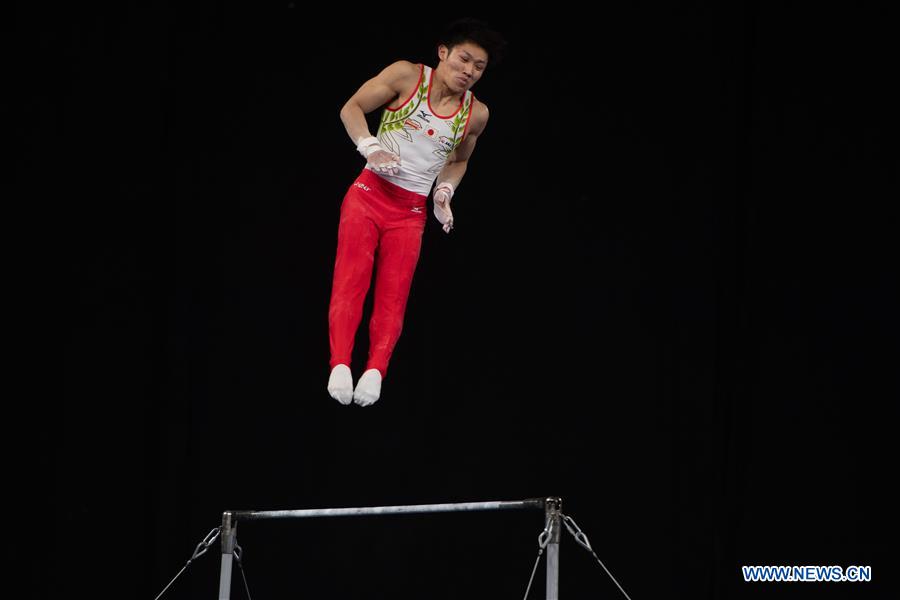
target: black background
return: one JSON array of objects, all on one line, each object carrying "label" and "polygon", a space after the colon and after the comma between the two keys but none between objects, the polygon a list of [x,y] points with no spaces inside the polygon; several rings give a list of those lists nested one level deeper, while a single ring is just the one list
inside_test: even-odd
[{"label": "black background", "polygon": [[[19,14],[15,49],[19,187],[42,232],[34,252],[49,261],[40,278],[53,284],[44,320],[54,324],[46,367],[63,377],[63,393],[35,406],[34,452],[28,449],[38,527],[31,537],[28,582],[34,598],[73,595],[153,599],[227,509],[303,508],[559,497],[632,598],[886,597],[894,584],[897,364],[896,226],[897,158],[896,31],[887,12],[863,7],[769,3],[520,4],[502,11],[480,11],[476,5],[324,7],[205,2],[184,6],[39,7]],[[403,330],[379,404],[343,407],[327,396],[327,315],[340,200],[363,164],[337,117],[341,106],[362,82],[396,59],[436,64],[435,38],[445,21],[466,14],[484,18],[511,42],[508,60],[490,68],[474,90],[492,115],[453,203],[457,228],[447,237],[430,215]],[[525,590],[543,523],[540,513],[518,512],[245,523],[237,528],[252,597],[405,598],[519,598]],[[873,583],[751,584],[741,581],[740,565],[872,565]],[[612,598],[619,594],[593,559],[566,535],[562,545],[560,592],[563,598]],[[169,598],[214,597],[218,583],[218,544],[168,591]],[[361,326],[353,371],[359,376],[368,344]],[[543,596],[542,568],[531,598]],[[232,597],[244,597],[237,571]]]}]

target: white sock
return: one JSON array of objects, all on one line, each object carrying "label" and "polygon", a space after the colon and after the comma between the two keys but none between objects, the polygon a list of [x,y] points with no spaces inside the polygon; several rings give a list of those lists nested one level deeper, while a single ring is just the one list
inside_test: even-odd
[{"label": "white sock", "polygon": [[382,377],[380,373],[377,369],[369,369],[363,373],[359,380],[353,393],[353,399],[359,406],[368,406],[376,402],[380,396]]},{"label": "white sock", "polygon": [[353,399],[353,387],[352,374],[350,368],[344,364],[338,364],[332,369],[327,386],[328,391],[332,398],[344,405],[349,405]]}]

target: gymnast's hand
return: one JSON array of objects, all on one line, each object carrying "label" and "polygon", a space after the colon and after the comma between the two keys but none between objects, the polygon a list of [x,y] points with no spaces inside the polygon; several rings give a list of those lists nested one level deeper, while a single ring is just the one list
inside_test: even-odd
[{"label": "gymnast's hand", "polygon": [[437,185],[433,192],[434,213],[439,222],[443,225],[443,229],[447,234],[452,230],[454,221],[452,212],[450,206],[450,202],[454,192],[453,186],[448,182],[444,182]]},{"label": "gymnast's hand", "polygon": [[393,153],[383,148],[376,137],[369,137],[361,140],[356,149],[366,158],[368,166],[376,172],[385,174],[398,175],[400,166],[400,157]]}]

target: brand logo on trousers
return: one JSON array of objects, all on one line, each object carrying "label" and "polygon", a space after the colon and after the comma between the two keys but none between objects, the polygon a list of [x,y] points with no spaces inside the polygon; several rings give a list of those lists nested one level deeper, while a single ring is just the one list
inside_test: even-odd
[{"label": "brand logo on trousers", "polygon": [[422,207],[415,207],[411,209],[412,211],[413,212],[418,214],[422,212]]},{"label": "brand logo on trousers", "polygon": [[364,184],[360,182],[355,182],[354,185],[355,185],[359,188],[363,189],[365,191],[370,191],[370,188]]}]

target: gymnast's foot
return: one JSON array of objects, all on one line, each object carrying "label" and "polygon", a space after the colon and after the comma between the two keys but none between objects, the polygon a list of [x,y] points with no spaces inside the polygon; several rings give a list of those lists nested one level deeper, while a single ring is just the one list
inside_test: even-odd
[{"label": "gymnast's foot", "polygon": [[349,367],[344,364],[338,364],[332,369],[327,386],[328,391],[332,398],[344,405],[348,405],[352,402],[354,394],[353,389],[352,373]]},{"label": "gymnast's foot", "polygon": [[353,399],[359,406],[368,406],[376,402],[380,396],[382,377],[380,371],[376,369],[369,369],[363,373],[359,380],[353,393]]}]

